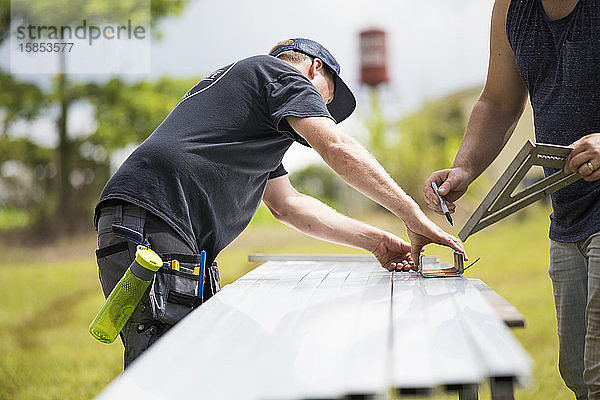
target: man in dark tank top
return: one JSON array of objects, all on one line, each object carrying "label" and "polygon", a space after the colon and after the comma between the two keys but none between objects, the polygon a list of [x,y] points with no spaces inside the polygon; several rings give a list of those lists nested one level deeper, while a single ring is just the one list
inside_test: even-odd
[{"label": "man in dark tank top", "polygon": [[[551,195],[553,211],[550,217],[550,274],[553,284],[558,324],[559,344],[559,367],[562,378],[578,399],[600,399],[600,0],[496,0],[492,15],[489,69],[484,89],[472,112],[463,141],[452,168],[433,172],[425,184],[425,199],[431,209],[441,212],[437,198],[431,188],[431,181],[436,183],[450,210],[454,210],[454,202],[464,194],[469,184],[481,174],[497,156],[512,133],[522,113],[528,96],[533,109],[537,142],[574,146],[565,165],[565,172],[579,171],[583,178]],[[546,176],[556,171],[546,168]]]}]

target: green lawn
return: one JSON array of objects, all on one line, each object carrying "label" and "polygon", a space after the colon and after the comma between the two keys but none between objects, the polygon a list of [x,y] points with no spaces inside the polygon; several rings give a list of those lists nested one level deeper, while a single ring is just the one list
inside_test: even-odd
[{"label": "green lawn", "polygon": [[[96,341],[86,332],[89,323],[103,302],[93,257],[94,237],[90,236],[57,245],[32,248],[0,248],[4,256],[0,264],[0,399],[84,399],[93,397],[121,371],[122,348],[119,342],[107,346]],[[512,330],[534,360],[534,375],[529,387],[517,391],[517,399],[566,399],[572,397],[562,383],[557,371],[555,320],[551,286],[547,273],[548,251],[547,228],[547,211],[536,207],[523,214],[508,219],[475,235],[467,241],[467,250],[472,260],[481,256],[481,260],[466,276],[480,278],[517,307],[527,319],[527,328]],[[219,257],[223,282],[230,282],[256,266],[247,262],[247,254],[256,252],[323,253],[357,252],[351,249],[315,241],[279,224],[274,224],[260,217],[233,243]],[[377,216],[369,219],[373,224],[398,232],[404,232],[401,224],[388,216]],[[481,399],[490,398],[486,390],[481,390]],[[443,220],[435,218],[443,227]]]}]

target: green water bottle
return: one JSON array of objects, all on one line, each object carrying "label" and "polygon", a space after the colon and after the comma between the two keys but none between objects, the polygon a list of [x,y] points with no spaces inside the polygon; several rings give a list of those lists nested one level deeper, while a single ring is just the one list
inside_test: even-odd
[{"label": "green water bottle", "polygon": [[90,325],[89,330],[92,336],[98,340],[105,343],[112,343],[123,328],[141,299],[155,273],[163,264],[161,258],[152,250],[144,246],[138,245],[135,259],[110,294],[100,310]]}]

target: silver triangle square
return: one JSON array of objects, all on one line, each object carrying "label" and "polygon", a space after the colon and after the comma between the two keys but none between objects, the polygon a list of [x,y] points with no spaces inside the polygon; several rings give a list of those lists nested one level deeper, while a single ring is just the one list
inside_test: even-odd
[{"label": "silver triangle square", "polygon": [[[575,172],[567,175],[562,169],[566,159],[572,148],[567,146],[537,143],[528,140],[466,223],[459,233],[459,238],[464,242],[469,236],[560,189],[580,179],[581,175]],[[559,171],[515,193],[515,191],[527,173],[534,166],[538,166],[554,168]]]}]

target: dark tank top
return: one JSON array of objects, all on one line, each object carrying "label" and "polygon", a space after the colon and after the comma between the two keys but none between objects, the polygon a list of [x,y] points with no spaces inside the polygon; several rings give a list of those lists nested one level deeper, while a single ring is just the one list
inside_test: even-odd
[{"label": "dark tank top", "polygon": [[[600,132],[600,0],[580,0],[571,13],[562,19],[552,20],[546,15],[540,0],[512,0],[508,11],[506,28],[509,42],[514,52],[518,70],[528,89],[534,114],[536,142],[564,145],[569,145],[587,134]],[[552,240],[563,242],[574,242],[582,240],[600,230],[600,181],[590,182],[580,180],[551,195],[553,210],[549,235]],[[557,171],[549,168],[544,171],[548,175]]]}]

